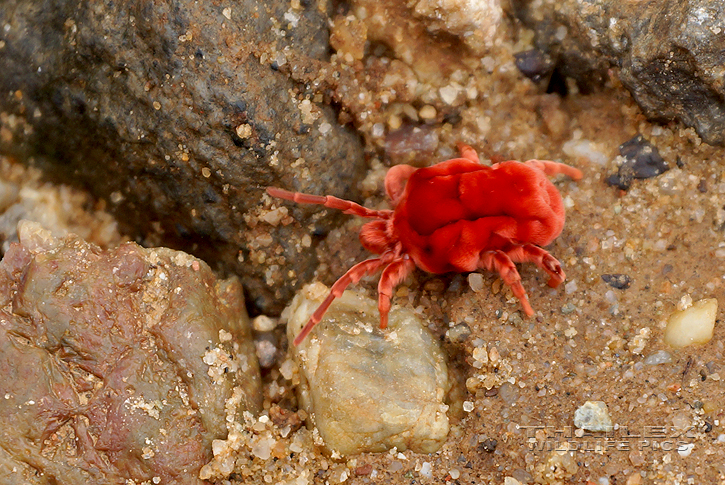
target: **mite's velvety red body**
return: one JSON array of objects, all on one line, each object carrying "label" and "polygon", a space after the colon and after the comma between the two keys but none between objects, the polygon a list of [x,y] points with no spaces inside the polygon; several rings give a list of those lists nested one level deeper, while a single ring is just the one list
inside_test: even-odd
[{"label": "mite's velvety red body", "polygon": [[376,211],[336,197],[301,194],[270,187],[266,190],[270,195],[300,203],[319,204],[342,210],[346,213],[376,219],[361,227],[360,240],[366,249],[381,256],[356,264],[333,285],[330,293],[295,339],[295,345],[299,344],[320,320],[333,300],[341,295],[348,285],[382,269],[378,290],[381,328],[386,328],[392,289],[416,267],[432,273],[471,272],[479,269],[496,270],[519,299],[526,314],[530,317],[533,313],[514,262],[532,262],[549,274],[549,286],[556,287],[566,278],[558,261],[541,247],[549,244],[561,233],[565,219],[563,203],[560,194],[546,176],[562,173],[577,181],[583,176],[579,170],[560,163],[538,160],[502,162],[491,166],[481,165],[474,149],[460,144],[461,158],[448,160],[429,167],[417,169],[408,165],[398,165],[391,168],[386,175],[385,188],[393,209]]}]

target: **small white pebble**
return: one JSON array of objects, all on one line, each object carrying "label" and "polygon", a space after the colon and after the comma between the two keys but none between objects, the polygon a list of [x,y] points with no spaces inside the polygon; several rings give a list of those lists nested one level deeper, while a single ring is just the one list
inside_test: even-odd
[{"label": "small white pebble", "polygon": [[695,446],[694,442],[688,444],[682,445],[678,447],[678,454],[683,457],[688,457],[692,452]]},{"label": "small white pebble", "polygon": [[612,431],[614,427],[605,402],[599,401],[587,401],[575,411],[574,420],[574,425],[578,428],[590,431]]},{"label": "small white pebble", "polygon": [[672,417],[672,422],[674,427],[683,430],[687,430],[693,425],[693,421],[691,417],[689,412],[685,411],[681,411],[676,413]]},{"label": "small white pebble", "polygon": [[473,411],[474,407],[474,403],[470,401],[464,401],[463,404],[463,409],[465,412],[469,412]]},{"label": "small white pebble", "polygon": [[429,462],[423,462],[423,463],[420,470],[421,475],[425,476],[427,478],[432,478],[432,470],[431,463]]},{"label": "small white pebble", "polygon": [[575,203],[571,196],[567,195],[563,200],[565,208],[568,209],[572,209],[575,205]]},{"label": "small white pebble", "polygon": [[449,85],[443,87],[439,89],[440,96],[444,103],[451,105],[454,103],[459,93],[459,89],[453,85]]},{"label": "small white pebble", "polygon": [[588,140],[569,140],[563,144],[562,151],[567,155],[573,158],[584,158],[598,165],[603,166],[607,163],[609,159],[606,154],[602,152],[598,145]]},{"label": "small white pebble", "polygon": [[255,331],[262,332],[268,332],[274,330],[277,325],[277,321],[265,315],[260,315],[253,319],[253,327]]},{"label": "small white pebble", "polygon": [[278,66],[282,66],[286,64],[287,60],[285,53],[283,51],[279,51],[275,54],[274,61],[277,65]]},{"label": "small white pebble", "polygon": [[684,310],[674,312],[669,318],[664,334],[664,341],[673,347],[680,348],[690,345],[707,343],[712,339],[715,325],[718,306],[717,300],[713,298],[701,300]]},{"label": "small white pebble", "polygon": [[286,207],[279,207],[265,212],[260,215],[259,219],[271,225],[276,227],[287,215],[288,211]]},{"label": "small white pebble", "polygon": [[223,329],[219,329],[219,338],[220,342],[229,342],[233,339],[233,335],[229,332]]},{"label": "small white pebble", "polygon": [[668,352],[664,350],[660,350],[651,354],[644,359],[644,364],[649,365],[656,365],[670,363],[672,362],[672,355]]},{"label": "small white pebble", "polygon": [[573,280],[565,284],[565,292],[566,294],[570,294],[576,292],[578,288],[576,281],[577,280]]},{"label": "small white pebble", "polygon": [[481,59],[481,63],[484,68],[491,74],[494,70],[496,66],[496,62],[494,58],[490,56],[486,56]]},{"label": "small white pebble", "polygon": [[473,291],[478,293],[483,290],[483,276],[479,273],[470,273],[468,276],[468,282],[470,287]]},{"label": "small white pebble", "polygon": [[683,296],[682,296],[679,301],[676,307],[678,311],[682,311],[685,310],[693,305],[693,301],[691,295],[687,294]]},{"label": "small white pebble", "polygon": [[277,442],[272,438],[263,437],[254,441],[251,450],[251,451],[254,456],[263,460],[270,458],[271,454],[271,447]]},{"label": "small white pebble", "polygon": [[281,364],[279,369],[281,374],[283,378],[290,381],[293,377],[296,369],[296,365],[291,358],[286,360]]}]

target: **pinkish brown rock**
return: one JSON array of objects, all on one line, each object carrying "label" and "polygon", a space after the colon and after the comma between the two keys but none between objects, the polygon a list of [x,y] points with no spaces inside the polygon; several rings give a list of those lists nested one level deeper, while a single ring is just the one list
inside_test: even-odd
[{"label": "pinkish brown rock", "polygon": [[238,412],[260,409],[260,380],[239,280],[218,281],[205,263],[184,253],[167,249],[146,249],[130,242],[107,252],[74,236],[57,239],[33,223],[20,223],[20,244],[11,245],[0,265],[0,386],[4,394],[0,408],[0,483],[109,484],[158,480],[162,483],[199,484],[198,471],[211,457],[211,441],[226,436],[225,403],[236,387],[245,391]]}]

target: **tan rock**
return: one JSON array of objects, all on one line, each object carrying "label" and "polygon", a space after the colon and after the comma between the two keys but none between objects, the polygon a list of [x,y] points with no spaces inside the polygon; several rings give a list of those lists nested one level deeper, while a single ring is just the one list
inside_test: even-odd
[{"label": "tan rock", "polygon": [[[446,362],[437,343],[417,316],[409,310],[395,308],[391,311],[389,327],[380,331],[376,301],[347,290],[328,310],[323,320],[300,346],[291,349],[300,367],[300,384],[298,391],[300,406],[306,410],[328,448],[343,454],[384,451],[393,447],[427,453],[437,450],[447,438],[449,426],[444,400],[450,387]],[[327,294],[327,288],[320,284],[307,285],[296,297],[288,309],[288,334],[291,341]]]}]

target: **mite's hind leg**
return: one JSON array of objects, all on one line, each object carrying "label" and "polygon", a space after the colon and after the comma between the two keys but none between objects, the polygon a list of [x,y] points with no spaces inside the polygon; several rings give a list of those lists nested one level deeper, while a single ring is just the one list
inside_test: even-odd
[{"label": "mite's hind leg", "polygon": [[530,262],[535,264],[540,268],[548,273],[550,278],[547,283],[550,287],[555,288],[565,280],[566,276],[562,269],[558,260],[545,250],[532,244],[525,244],[520,246],[516,246],[511,249],[506,250],[506,254],[515,262],[523,263]]},{"label": "mite's hind leg", "polygon": [[528,296],[521,282],[520,276],[512,260],[507,254],[500,250],[482,252],[480,259],[479,267],[492,271],[497,271],[504,283],[511,287],[514,294],[519,300],[524,311],[527,316],[533,316],[534,312],[528,301]]}]

